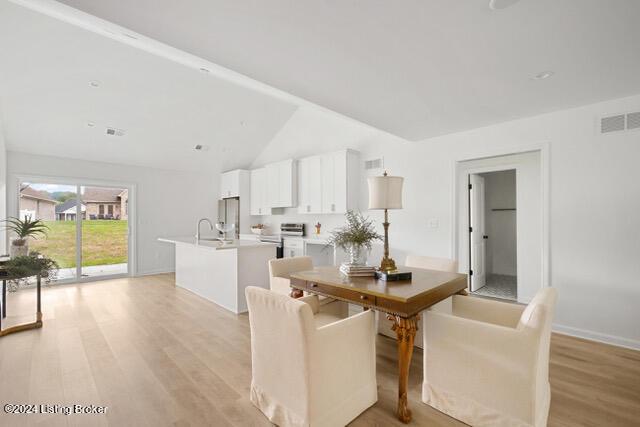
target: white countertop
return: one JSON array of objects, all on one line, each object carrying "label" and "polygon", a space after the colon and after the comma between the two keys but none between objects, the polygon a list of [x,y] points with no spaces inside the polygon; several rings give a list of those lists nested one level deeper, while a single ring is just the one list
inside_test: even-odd
[{"label": "white countertop", "polygon": [[224,243],[217,240],[202,239],[198,240],[194,237],[183,237],[164,237],[158,238],[158,241],[170,243],[184,243],[196,246],[218,250],[231,249],[239,249],[249,247],[276,246],[274,243],[261,242],[254,240],[242,240],[242,239]]}]

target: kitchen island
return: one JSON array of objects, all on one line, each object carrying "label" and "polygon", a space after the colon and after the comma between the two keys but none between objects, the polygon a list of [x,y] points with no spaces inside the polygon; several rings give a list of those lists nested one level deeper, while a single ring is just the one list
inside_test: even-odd
[{"label": "kitchen island", "polygon": [[216,240],[202,239],[198,240],[194,237],[158,238],[159,241],[174,244],[175,252],[176,285],[190,291],[235,313],[242,313],[247,311],[245,292],[246,286],[256,286],[269,289],[268,260],[276,258],[276,244],[247,240],[237,240],[225,243]]}]

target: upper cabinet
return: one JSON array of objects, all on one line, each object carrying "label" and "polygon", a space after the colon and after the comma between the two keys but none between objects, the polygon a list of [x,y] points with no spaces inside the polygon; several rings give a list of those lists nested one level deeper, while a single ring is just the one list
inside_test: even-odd
[{"label": "upper cabinet", "polygon": [[266,168],[261,168],[259,169],[251,170],[250,175],[251,198],[250,199],[250,215],[267,215],[271,214],[271,207],[269,206],[267,190],[267,172]]},{"label": "upper cabinet", "polygon": [[300,203],[298,209],[299,213],[305,213],[316,214],[320,213],[329,214],[343,214],[348,210],[357,208],[357,189],[360,176],[358,168],[358,153],[350,150],[344,150],[338,152],[305,158],[299,161],[299,197]]},{"label": "upper cabinet", "polygon": [[245,170],[237,169],[239,170],[234,170],[223,173],[220,176],[220,198],[240,197],[244,181],[248,179],[249,171]]},{"label": "upper cabinet", "polygon": [[319,155],[298,160],[298,175],[299,179],[298,190],[298,194],[299,204],[298,209],[299,213],[304,213],[315,214],[322,213],[322,159]]},{"label": "upper cabinet", "polygon": [[297,206],[297,185],[296,162],[291,159],[282,161],[266,165],[268,205],[273,208],[278,208],[293,207]]}]

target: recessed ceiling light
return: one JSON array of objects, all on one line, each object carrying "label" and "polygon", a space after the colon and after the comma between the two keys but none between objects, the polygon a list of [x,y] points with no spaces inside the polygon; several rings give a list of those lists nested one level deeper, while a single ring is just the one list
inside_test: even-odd
[{"label": "recessed ceiling light", "polygon": [[532,77],[533,80],[541,80],[546,79],[554,75],[554,72],[552,71],[544,71],[542,72],[541,72]]},{"label": "recessed ceiling light", "polygon": [[96,88],[100,86],[100,83],[101,82],[93,80],[95,81],[91,81],[90,80],[89,85],[92,87]]},{"label": "recessed ceiling light", "polygon": [[511,6],[518,2],[520,0],[490,0],[489,3],[489,8],[493,10],[503,9]]}]

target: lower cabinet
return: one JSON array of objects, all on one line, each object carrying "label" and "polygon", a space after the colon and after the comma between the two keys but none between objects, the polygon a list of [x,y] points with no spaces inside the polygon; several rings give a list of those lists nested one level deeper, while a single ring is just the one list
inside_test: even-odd
[{"label": "lower cabinet", "polygon": [[302,238],[285,238],[283,244],[283,255],[286,259],[286,257],[295,257],[304,255],[304,243]]}]

